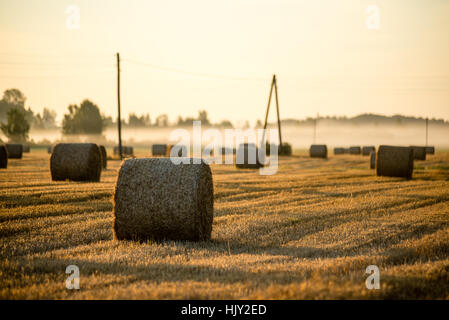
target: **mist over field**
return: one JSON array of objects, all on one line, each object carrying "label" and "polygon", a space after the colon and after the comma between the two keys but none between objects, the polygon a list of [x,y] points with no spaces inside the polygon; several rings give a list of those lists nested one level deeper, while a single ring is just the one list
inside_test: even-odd
[{"label": "mist over field", "polygon": [[[330,147],[357,145],[373,145],[377,146],[382,144],[393,145],[425,145],[425,125],[342,125],[319,123],[316,132],[316,144],[326,144]],[[30,139],[37,143],[41,143],[47,139],[51,144],[56,141],[78,141],[93,142],[116,146],[118,140],[117,135],[117,129],[113,127],[107,127],[101,136],[95,135],[63,136],[60,129],[30,130]],[[149,147],[154,143],[169,143],[170,133],[177,128],[170,127],[166,128],[132,128],[126,127],[122,129],[122,143],[143,147]],[[308,148],[313,142],[313,126],[308,125],[296,126],[283,125],[282,130],[283,141],[291,144],[293,148]],[[429,126],[428,144],[440,148],[449,148],[449,126],[444,125]],[[193,138],[191,126],[183,128],[188,131]],[[221,132],[224,140],[224,129],[216,129]],[[203,132],[210,128],[202,127]],[[203,141],[204,146],[209,141]],[[276,128],[274,125],[268,128]],[[178,141],[170,141],[174,144]]]}]

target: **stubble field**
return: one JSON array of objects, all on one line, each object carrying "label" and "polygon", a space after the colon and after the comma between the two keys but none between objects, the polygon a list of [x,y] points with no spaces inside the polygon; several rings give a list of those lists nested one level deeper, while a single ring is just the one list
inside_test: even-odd
[{"label": "stubble field", "polygon": [[[256,170],[237,170],[234,166],[212,165],[215,198],[212,240],[207,242],[156,242],[138,243],[112,240],[112,195],[120,161],[109,161],[99,183],[51,182],[49,168],[49,156],[45,151],[33,150],[21,160],[9,159],[8,169],[0,169],[0,299],[373,299],[436,298],[449,299],[449,153],[438,153],[424,162],[415,161],[414,180],[407,181],[397,178],[376,177],[374,170],[368,170],[368,157],[346,155],[337,157],[331,155],[328,160],[310,159],[304,153],[280,159],[278,174],[271,176],[260,176]],[[67,265],[77,265],[80,270],[80,290],[68,290],[65,286]],[[367,290],[365,268],[376,264],[380,270],[380,290]]]}]

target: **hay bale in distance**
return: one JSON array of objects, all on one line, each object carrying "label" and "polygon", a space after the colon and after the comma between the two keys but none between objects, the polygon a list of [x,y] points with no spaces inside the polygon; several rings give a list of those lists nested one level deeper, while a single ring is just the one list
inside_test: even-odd
[{"label": "hay bale in distance", "polygon": [[435,147],[433,146],[427,146],[426,149],[426,154],[433,154],[431,155],[435,154]]},{"label": "hay bale in distance", "polygon": [[311,145],[310,149],[309,150],[310,157],[315,158],[327,158],[327,146],[325,145]]},{"label": "hay bale in distance", "polygon": [[371,151],[370,156],[370,169],[375,169],[376,167],[376,153],[375,151]]},{"label": "hay bale in distance", "polygon": [[240,144],[236,152],[236,167],[246,169],[258,169],[264,166],[260,161],[259,155],[259,151],[257,147],[254,143],[243,143],[245,144]]},{"label": "hay bale in distance", "polygon": [[364,156],[368,156],[372,153],[370,152],[375,152],[376,150],[374,146],[363,146],[362,149],[362,155]]},{"label": "hay bale in distance", "polygon": [[167,156],[168,148],[167,144],[153,144],[152,147],[152,155],[155,156],[161,156],[165,157]]},{"label": "hay bale in distance", "polygon": [[[133,151],[133,147],[127,146],[122,145],[122,156],[132,156],[134,154]],[[113,154],[115,155],[119,155],[119,147],[117,146],[116,145],[113,149]]]},{"label": "hay bale in distance", "polygon": [[102,167],[102,161],[100,148],[96,144],[90,143],[59,143],[54,148],[50,160],[50,167],[52,179],[54,181],[66,180],[79,181],[99,181],[100,179]]},{"label": "hay bale in distance", "polygon": [[102,159],[102,168],[105,169],[107,168],[107,153],[105,147],[102,145],[99,146],[100,150]]},{"label": "hay bale in distance", "polygon": [[[171,157],[171,155],[172,149],[176,147],[178,151],[177,154],[174,155],[174,157],[187,157],[187,147],[183,145],[179,146],[173,145],[169,145],[168,148],[166,157]],[[213,154],[213,149],[212,152],[211,154]]]},{"label": "hay bale in distance", "polygon": [[30,153],[30,145],[23,145],[22,147],[23,153]]},{"label": "hay bale in distance", "polygon": [[344,148],[344,153],[346,154],[350,154],[350,148]]},{"label": "hay bale in distance", "polygon": [[53,146],[48,146],[47,150],[48,154],[51,154],[53,149]]},{"label": "hay bale in distance", "polygon": [[114,192],[114,221],[113,226],[115,238],[121,240],[126,239],[133,240],[164,239],[198,241],[210,239],[212,230],[214,197],[212,176],[210,168],[203,160],[200,164],[182,164],[176,165],[168,158],[142,158],[125,160],[120,169]]},{"label": "hay bale in distance", "polygon": [[0,168],[7,168],[8,160],[8,152],[6,146],[2,144],[1,146],[0,144]]},{"label": "hay bale in distance", "polygon": [[345,150],[344,148],[336,147],[338,148],[334,148],[334,155],[341,155],[345,154]]},{"label": "hay bale in distance", "polygon": [[426,160],[426,147],[420,146],[413,146],[409,147],[412,148],[413,152],[413,156],[414,160]]},{"label": "hay bale in distance", "polygon": [[377,175],[380,176],[403,177],[407,179],[411,179],[413,171],[413,152],[412,148],[408,147],[404,147],[388,146],[383,145],[379,147],[377,155]]},{"label": "hay bale in distance", "polygon": [[[282,145],[278,145],[277,147],[279,156],[291,156],[292,154],[292,148],[290,144],[288,143],[282,143]],[[270,155],[271,147],[270,143],[266,142],[266,155]]]},{"label": "hay bale in distance", "polygon": [[6,144],[6,146],[8,153],[8,158],[13,159],[21,159],[23,154],[23,148],[22,144]]},{"label": "hay bale in distance", "polygon": [[361,153],[361,147],[359,146],[351,146],[349,149],[349,154],[354,155],[360,155]]}]

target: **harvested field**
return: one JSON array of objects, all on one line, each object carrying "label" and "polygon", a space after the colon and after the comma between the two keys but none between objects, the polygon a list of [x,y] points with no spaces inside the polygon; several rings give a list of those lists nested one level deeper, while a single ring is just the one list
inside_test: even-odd
[{"label": "harvested field", "polygon": [[[412,180],[376,176],[369,168],[369,159],[349,155],[331,156],[327,159],[310,159],[306,150],[298,155],[280,158],[278,174],[271,176],[260,176],[257,170],[236,169],[234,165],[212,165],[215,198],[212,240],[205,242],[134,242],[113,240],[112,195],[120,162],[111,160],[101,176],[100,182],[90,183],[83,182],[51,181],[47,151],[30,150],[21,160],[9,159],[7,169],[0,169],[0,299],[287,299],[364,299],[449,298],[449,153],[438,152],[426,161],[416,161]],[[380,290],[367,290],[365,268],[370,265],[378,265],[380,270]],[[80,290],[67,290],[65,268],[73,264],[80,268]],[[136,151],[136,156],[150,156]]]}]

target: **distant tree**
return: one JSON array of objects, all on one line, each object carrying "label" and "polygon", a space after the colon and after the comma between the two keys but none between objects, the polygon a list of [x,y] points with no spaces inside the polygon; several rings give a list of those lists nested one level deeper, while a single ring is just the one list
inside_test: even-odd
[{"label": "distant tree", "polygon": [[1,129],[11,142],[16,142],[21,143],[26,142],[30,128],[30,124],[26,118],[26,114],[23,110],[18,107],[10,109],[7,113],[7,124],[1,123]]},{"label": "distant tree", "polygon": [[103,130],[103,119],[100,113],[98,106],[86,99],[81,104],[79,107],[76,105],[69,105],[68,109],[69,113],[64,115],[63,124],[62,130],[64,134],[101,134]]},{"label": "distant tree", "polygon": [[198,119],[196,120],[200,120],[202,125],[210,125],[210,120],[208,119],[208,115],[207,111],[203,110],[200,110],[198,113]]},{"label": "distant tree", "polygon": [[33,123],[33,127],[39,128],[43,128],[47,129],[48,128],[52,128],[56,127],[56,118],[57,114],[56,111],[45,108],[44,108],[42,113],[42,117],[38,112],[34,117]]},{"label": "distant tree", "polygon": [[157,117],[155,121],[155,126],[160,127],[167,127],[168,125],[168,116],[166,114],[162,114]]},{"label": "distant tree", "polygon": [[138,127],[142,127],[149,126],[151,125],[151,121],[149,115],[149,114],[138,116],[134,113],[130,113],[128,117],[128,124],[129,126]]},{"label": "distant tree", "polygon": [[232,123],[228,120],[225,120],[221,121],[218,125],[219,127],[226,128],[233,128],[233,127]]},{"label": "distant tree", "polygon": [[[24,94],[20,90],[16,89],[8,89],[4,91],[3,97],[0,101],[0,121],[6,120],[8,111],[13,108],[18,108],[16,109],[22,110],[26,112],[26,116],[29,121],[32,120],[32,116],[33,114],[31,110],[25,110],[25,106],[26,98]],[[31,120],[30,118],[31,115]]]},{"label": "distant tree", "polygon": [[255,128],[263,128],[263,125],[260,119],[258,119],[256,123]]}]

